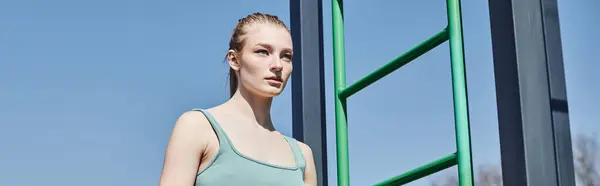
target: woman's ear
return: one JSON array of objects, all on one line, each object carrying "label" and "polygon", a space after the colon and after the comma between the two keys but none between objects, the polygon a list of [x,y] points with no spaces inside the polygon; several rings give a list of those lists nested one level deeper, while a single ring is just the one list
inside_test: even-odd
[{"label": "woman's ear", "polygon": [[236,71],[239,70],[240,66],[239,60],[238,60],[237,56],[238,56],[235,50],[229,50],[227,53],[227,59],[229,64],[231,68],[232,69]]}]

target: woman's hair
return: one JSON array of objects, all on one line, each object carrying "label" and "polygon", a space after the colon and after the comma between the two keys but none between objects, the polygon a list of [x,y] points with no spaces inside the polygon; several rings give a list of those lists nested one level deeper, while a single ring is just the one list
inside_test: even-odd
[{"label": "woman's hair", "polygon": [[[233,31],[229,44],[229,50],[234,50],[236,53],[241,52],[244,45],[245,39],[244,35],[247,33],[245,29],[249,26],[255,23],[265,23],[274,24],[282,27],[289,31],[286,25],[276,16],[264,13],[257,12],[249,15],[243,18],[238,20],[238,22]],[[230,97],[234,95],[237,89],[238,84],[238,80],[234,70],[231,68],[229,69],[230,91]],[[237,54],[236,59],[240,56],[241,55]]]}]

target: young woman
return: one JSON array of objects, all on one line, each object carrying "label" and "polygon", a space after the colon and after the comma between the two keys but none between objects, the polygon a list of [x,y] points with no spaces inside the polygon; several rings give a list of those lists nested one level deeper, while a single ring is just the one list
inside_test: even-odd
[{"label": "young woman", "polygon": [[222,104],[210,109],[195,109],[182,114],[176,122],[168,144],[159,185],[166,186],[316,186],[316,173],[311,149],[305,144],[282,134],[275,129],[271,119],[270,108],[273,98],[282,92],[292,71],[292,62],[293,48],[290,32],[286,25],[275,16],[261,13],[254,13],[240,20],[234,29],[226,56],[230,69],[231,98]]}]

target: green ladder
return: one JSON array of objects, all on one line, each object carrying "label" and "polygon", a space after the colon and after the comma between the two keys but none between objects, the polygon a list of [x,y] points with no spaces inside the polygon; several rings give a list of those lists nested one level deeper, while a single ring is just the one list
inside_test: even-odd
[{"label": "green ladder", "polygon": [[399,68],[443,43],[449,40],[450,47],[454,110],[456,143],[457,147],[456,152],[440,159],[436,160],[400,175],[376,184],[377,186],[400,185],[406,184],[458,164],[459,186],[473,186],[473,177],[469,125],[468,106],[464,58],[463,38],[462,30],[460,0],[447,0],[447,14],[448,24],[446,28],[410,50],[349,86],[346,87],[345,66],[344,29],[342,0],[332,0],[333,47],[334,59],[335,112],[336,121],[337,169],[338,186],[349,186],[349,167],[347,121],[346,112],[346,102],[347,98]]}]

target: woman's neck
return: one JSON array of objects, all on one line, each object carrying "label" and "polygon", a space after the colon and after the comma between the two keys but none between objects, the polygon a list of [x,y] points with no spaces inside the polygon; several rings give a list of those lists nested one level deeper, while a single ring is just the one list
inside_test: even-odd
[{"label": "woman's neck", "polygon": [[275,130],[270,116],[270,111],[272,100],[272,98],[268,97],[261,97],[253,95],[249,92],[245,91],[243,89],[239,89],[226,103],[228,105],[229,109],[234,110],[242,116],[257,122],[255,123],[260,126],[271,131]]}]

